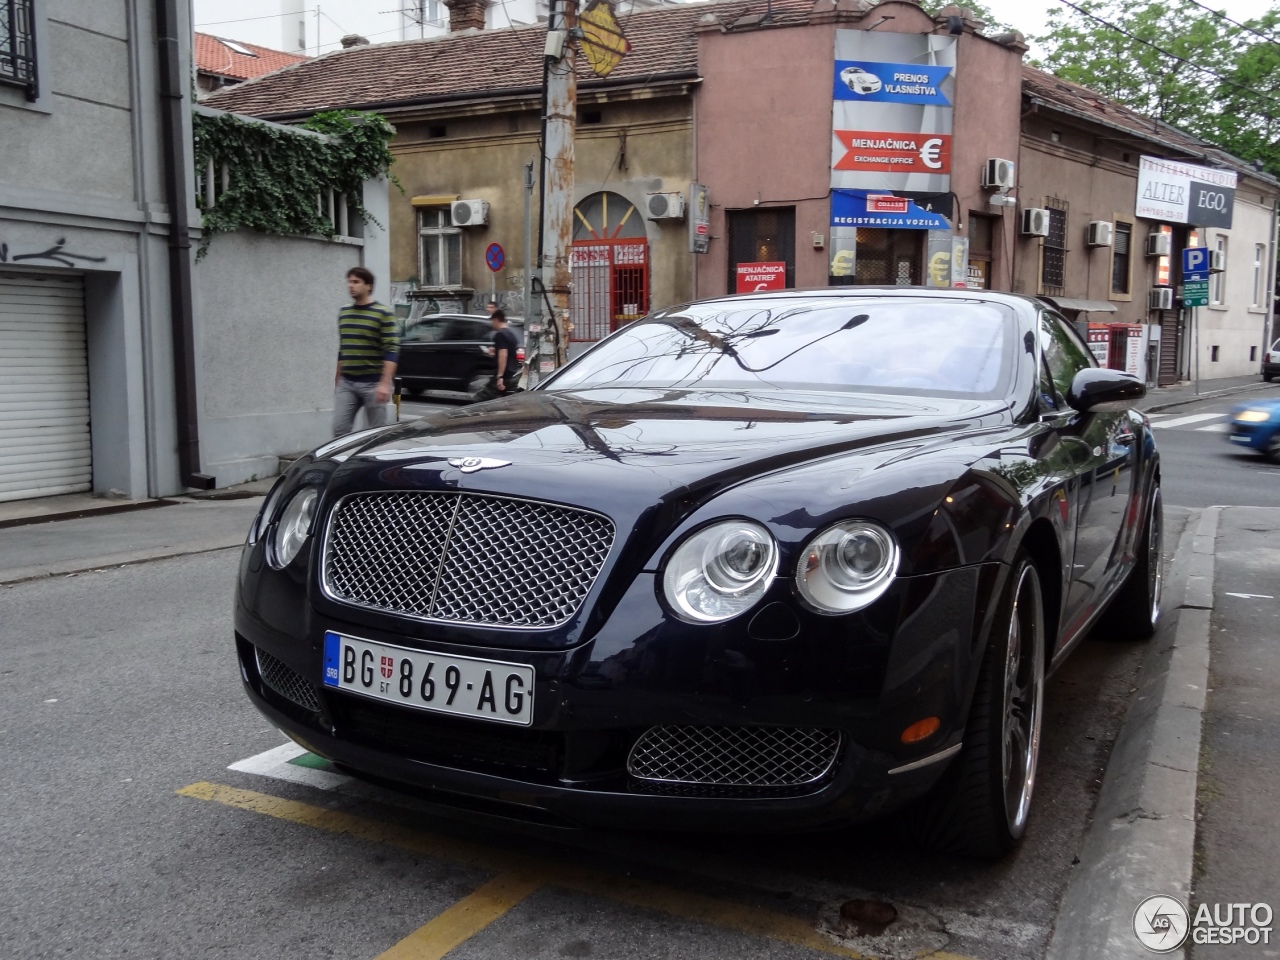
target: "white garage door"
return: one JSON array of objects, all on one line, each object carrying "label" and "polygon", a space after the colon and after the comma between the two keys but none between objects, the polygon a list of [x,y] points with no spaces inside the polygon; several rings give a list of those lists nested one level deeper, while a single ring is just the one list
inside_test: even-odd
[{"label": "white garage door", "polygon": [[88,377],[83,282],[80,278],[30,275],[0,272],[0,502],[89,490],[91,483]]}]

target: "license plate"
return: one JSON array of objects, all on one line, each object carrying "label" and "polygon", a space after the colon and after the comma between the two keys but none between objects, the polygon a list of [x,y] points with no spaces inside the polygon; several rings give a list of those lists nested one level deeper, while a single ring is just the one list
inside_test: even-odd
[{"label": "license plate", "polygon": [[532,666],[434,653],[376,643],[326,631],[323,682],[325,686],[416,709],[522,725],[531,725],[534,675]]}]

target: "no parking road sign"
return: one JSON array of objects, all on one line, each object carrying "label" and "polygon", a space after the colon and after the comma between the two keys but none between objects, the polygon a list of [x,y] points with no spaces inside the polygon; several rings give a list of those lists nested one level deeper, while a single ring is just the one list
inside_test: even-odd
[{"label": "no parking road sign", "polygon": [[501,270],[505,263],[505,254],[501,245],[495,242],[490,244],[486,250],[485,255],[486,264],[490,270],[496,273]]}]

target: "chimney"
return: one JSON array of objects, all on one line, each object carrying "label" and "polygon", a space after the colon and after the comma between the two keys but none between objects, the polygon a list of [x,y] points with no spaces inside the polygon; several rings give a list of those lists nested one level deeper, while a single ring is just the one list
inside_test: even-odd
[{"label": "chimney", "polygon": [[449,31],[454,33],[470,29],[483,30],[486,24],[485,12],[491,0],[443,0],[450,13]]},{"label": "chimney", "polygon": [[365,45],[369,45],[370,41],[366,38],[357,34],[349,34],[341,38],[341,44],[344,49]]}]

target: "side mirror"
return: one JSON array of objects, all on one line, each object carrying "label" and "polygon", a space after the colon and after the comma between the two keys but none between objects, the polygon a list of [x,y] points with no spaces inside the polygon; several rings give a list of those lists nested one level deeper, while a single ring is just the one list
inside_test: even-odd
[{"label": "side mirror", "polygon": [[1074,409],[1083,413],[1104,412],[1120,412],[1131,408],[1146,395],[1146,385],[1135,376],[1116,370],[1101,368],[1087,368],[1078,372],[1073,379],[1067,398],[1068,404]]}]

